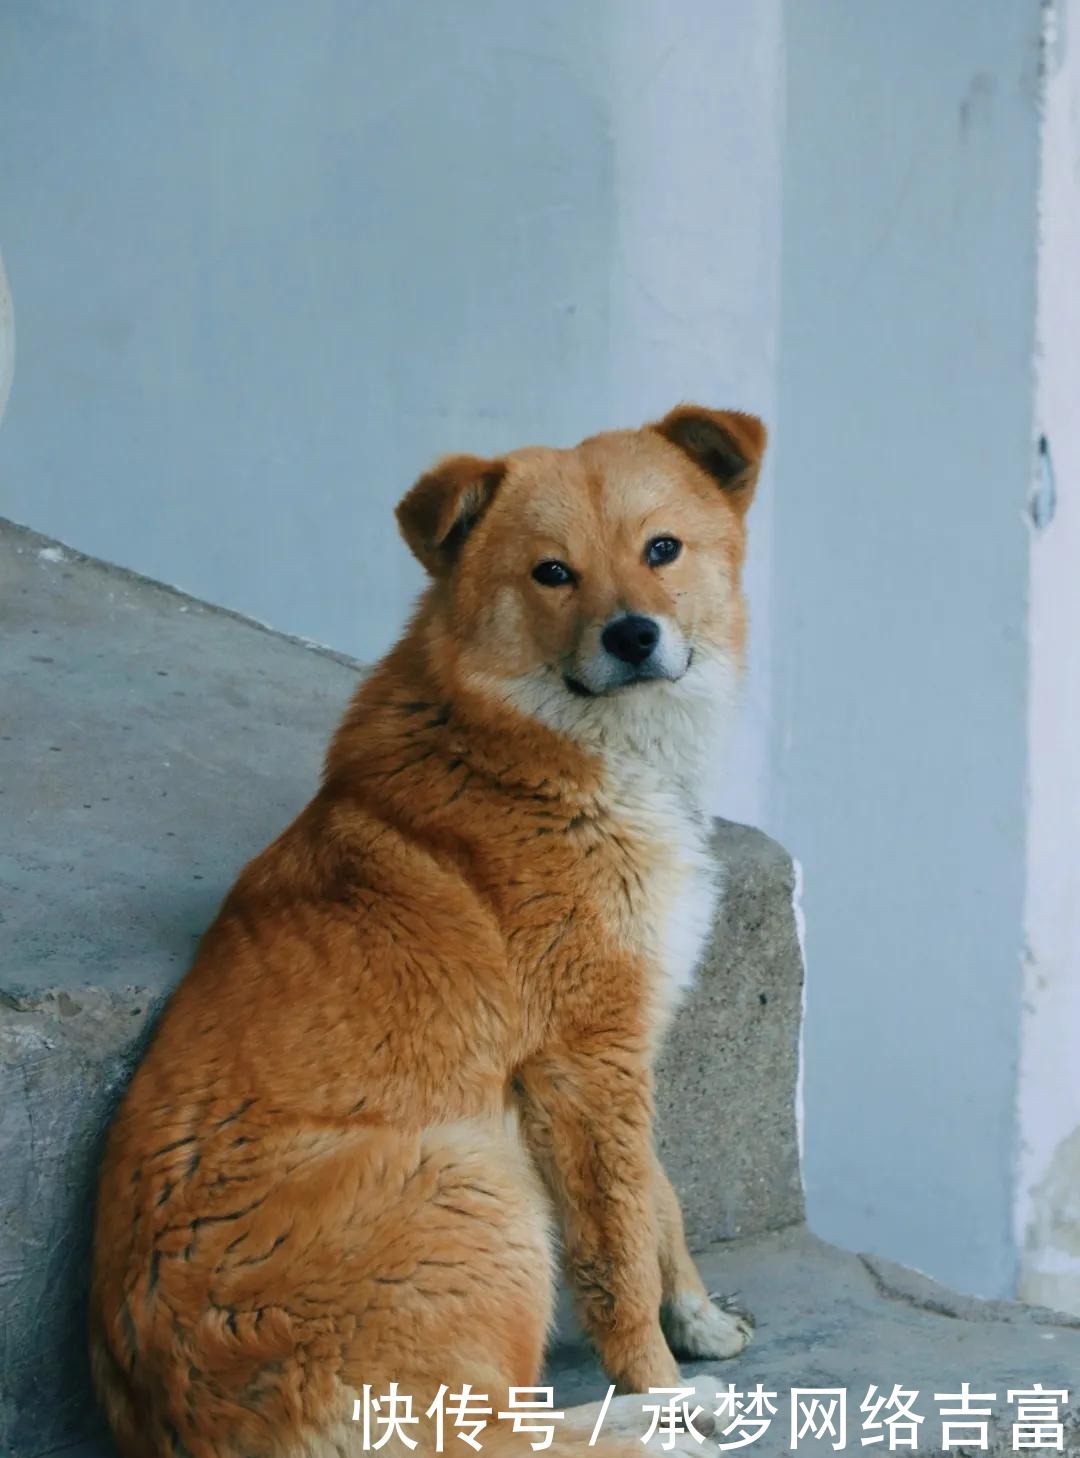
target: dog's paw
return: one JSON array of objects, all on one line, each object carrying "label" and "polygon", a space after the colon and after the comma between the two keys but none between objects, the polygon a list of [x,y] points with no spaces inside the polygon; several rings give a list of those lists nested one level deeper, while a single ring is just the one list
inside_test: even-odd
[{"label": "dog's paw", "polygon": [[662,1325],[674,1355],[687,1359],[727,1359],[737,1356],[751,1340],[754,1327],[753,1318],[739,1306],[734,1298],[712,1294],[707,1298],[686,1291],[665,1305],[662,1315]]}]

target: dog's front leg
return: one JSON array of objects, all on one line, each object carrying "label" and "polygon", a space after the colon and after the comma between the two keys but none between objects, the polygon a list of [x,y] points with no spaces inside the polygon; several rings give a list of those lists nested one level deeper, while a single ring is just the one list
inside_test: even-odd
[{"label": "dog's front leg", "polygon": [[707,1290],[687,1246],[681,1209],[678,1198],[657,1156],[654,1166],[653,1186],[657,1213],[662,1294],[661,1318],[663,1328],[673,1350],[679,1357],[691,1359],[728,1358],[738,1355],[750,1340],[754,1321],[732,1298],[712,1296]]},{"label": "dog's front leg", "polygon": [[533,1058],[520,1072],[523,1126],[530,1147],[547,1180],[562,1218],[567,1267],[584,1324],[612,1381],[625,1393],[679,1385],[679,1370],[660,1326],[661,1291],[658,1210],[654,1186],[651,1080],[646,1057],[610,1029]]}]

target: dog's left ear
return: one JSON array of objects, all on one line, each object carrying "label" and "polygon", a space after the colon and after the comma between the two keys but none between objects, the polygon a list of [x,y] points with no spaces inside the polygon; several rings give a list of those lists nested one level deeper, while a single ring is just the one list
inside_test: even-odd
[{"label": "dog's left ear", "polygon": [[489,504],[506,470],[505,462],[466,455],[445,458],[418,480],[395,509],[402,536],[414,554],[433,577],[440,577],[450,571],[467,536]]},{"label": "dog's left ear", "polygon": [[675,408],[652,428],[681,449],[703,470],[716,481],[738,511],[743,512],[748,508],[754,492],[767,439],[767,428],[757,416],[738,411],[716,411],[694,405],[684,405]]}]

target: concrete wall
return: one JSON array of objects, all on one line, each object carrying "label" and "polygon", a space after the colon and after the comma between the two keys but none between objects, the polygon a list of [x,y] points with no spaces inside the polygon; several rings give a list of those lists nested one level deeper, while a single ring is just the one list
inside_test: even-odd
[{"label": "concrete wall", "polygon": [[1021,1256],[1020,1295],[1080,1314],[1080,739],[1080,455],[1080,4],[1048,6],[1041,180],[1038,325],[1037,425],[1044,442],[1033,481],[1030,574],[1030,755],[1025,976],[1019,1098],[1020,1134],[1016,1221]]},{"label": "concrete wall", "polygon": [[913,1264],[966,1290],[1001,1295],[1016,1284],[1012,1199],[1025,855],[1027,503],[1031,470],[1040,7],[1036,0],[912,0],[900,7],[818,0],[786,8],[788,69],[774,598],[774,831],[805,864],[809,970],[806,1039],[806,1171],[809,1217],[821,1234]]},{"label": "concrete wall", "polygon": [[[455,4],[191,0],[167,7],[114,0],[87,5],[11,0],[0,10],[0,125],[6,138],[4,248],[20,321],[20,364],[0,450],[0,510],[80,548],[368,660],[397,634],[421,575],[397,539],[391,507],[426,462],[447,450],[496,451],[535,440],[565,444],[599,428],[632,423],[690,397],[772,413],[779,253],[780,3],[697,0],[662,8],[647,0],[540,0],[525,7],[484,0]],[[766,621],[757,626],[749,719],[720,808],[736,818],[760,819],[768,677]],[[750,572],[758,599],[765,601],[770,508],[764,493]]]}]

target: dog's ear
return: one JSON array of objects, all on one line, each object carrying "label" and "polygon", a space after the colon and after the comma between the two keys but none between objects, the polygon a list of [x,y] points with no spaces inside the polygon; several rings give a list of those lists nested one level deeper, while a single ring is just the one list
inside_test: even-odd
[{"label": "dog's ear", "polygon": [[505,462],[466,455],[445,458],[418,480],[398,505],[396,515],[401,533],[413,553],[433,577],[443,576],[450,570],[466,537],[488,506],[505,472]]},{"label": "dog's ear", "polygon": [[741,513],[748,508],[754,492],[767,439],[767,429],[759,417],[738,411],[716,411],[693,405],[681,405],[651,427],[681,449],[703,470],[715,480]]}]

